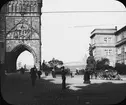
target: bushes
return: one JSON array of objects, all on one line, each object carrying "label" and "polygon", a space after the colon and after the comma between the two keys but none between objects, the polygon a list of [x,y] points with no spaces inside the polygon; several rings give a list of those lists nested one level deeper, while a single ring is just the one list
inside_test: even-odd
[{"label": "bushes", "polygon": [[109,69],[109,59],[105,58],[100,59],[102,60],[97,60],[96,63],[96,70],[102,70]]},{"label": "bushes", "polygon": [[126,65],[124,64],[116,63],[115,68],[118,72],[120,74],[126,74]]}]

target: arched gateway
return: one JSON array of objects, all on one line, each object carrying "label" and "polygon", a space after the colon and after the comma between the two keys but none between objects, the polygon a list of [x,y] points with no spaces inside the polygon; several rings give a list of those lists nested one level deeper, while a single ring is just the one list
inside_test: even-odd
[{"label": "arched gateway", "polygon": [[6,4],[3,6],[5,13],[5,46],[6,44],[5,53],[5,60],[6,70],[9,72],[15,71],[16,69],[16,61],[18,57],[22,52],[26,50],[33,54],[35,65],[39,68],[40,68],[41,62],[41,14],[42,0],[14,0],[10,1]]}]

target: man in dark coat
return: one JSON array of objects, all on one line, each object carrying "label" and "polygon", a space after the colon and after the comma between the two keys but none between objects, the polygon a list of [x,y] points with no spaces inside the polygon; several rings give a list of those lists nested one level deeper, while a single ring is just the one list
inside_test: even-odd
[{"label": "man in dark coat", "polygon": [[35,65],[33,66],[35,67],[31,68],[30,73],[31,74],[32,86],[35,87],[35,83],[37,76],[37,69]]},{"label": "man in dark coat", "polygon": [[21,67],[20,71],[23,75],[24,73],[24,69],[25,68]]},{"label": "man in dark coat", "polygon": [[42,72],[40,70],[38,71],[37,72],[39,79],[41,78]]},{"label": "man in dark coat", "polygon": [[66,76],[65,67],[63,67],[65,66],[61,67],[62,73],[62,89],[66,89]]}]

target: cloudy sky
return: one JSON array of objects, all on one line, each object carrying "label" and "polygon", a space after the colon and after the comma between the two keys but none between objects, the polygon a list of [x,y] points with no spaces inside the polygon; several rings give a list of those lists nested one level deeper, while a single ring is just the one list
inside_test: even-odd
[{"label": "cloudy sky", "polygon": [[[126,10],[123,4],[115,0],[43,0],[42,15],[41,19],[42,21],[42,25],[41,29],[42,35],[42,61],[43,59],[47,61],[48,61],[52,59],[53,57],[57,59],[63,60],[65,62],[83,62],[83,60],[88,53],[88,49],[90,41],[90,33],[96,28],[115,28],[116,25],[118,29],[119,29],[126,25],[126,20],[125,22],[126,16],[126,12],[116,12],[119,11],[126,11]],[[115,12],[105,12],[107,11],[117,11]],[[85,11],[90,11],[88,12],[83,12]],[[102,12],[97,12],[100,11]]]}]

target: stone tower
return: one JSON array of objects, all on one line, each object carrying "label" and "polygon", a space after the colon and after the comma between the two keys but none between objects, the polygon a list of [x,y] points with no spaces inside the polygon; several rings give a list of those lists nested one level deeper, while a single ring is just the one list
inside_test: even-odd
[{"label": "stone tower", "polygon": [[5,27],[3,36],[5,40],[4,42],[6,47],[5,48],[5,60],[6,70],[9,72],[15,71],[16,69],[16,62],[18,57],[22,52],[26,50],[33,54],[34,59],[34,63],[38,69],[40,69],[41,61],[41,14],[42,0],[12,0],[14,1],[10,1],[7,3],[2,7],[4,10],[4,21],[5,19],[4,25]]}]

